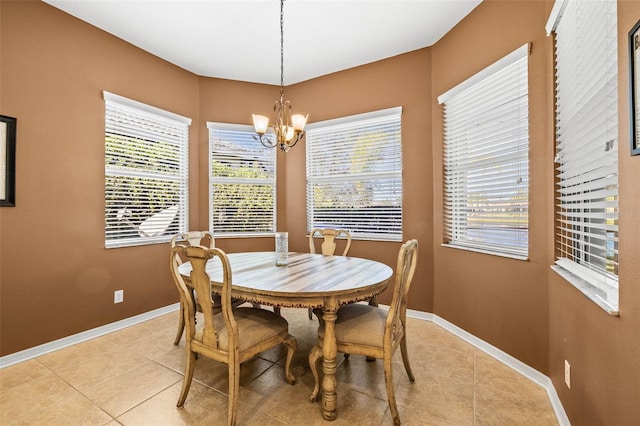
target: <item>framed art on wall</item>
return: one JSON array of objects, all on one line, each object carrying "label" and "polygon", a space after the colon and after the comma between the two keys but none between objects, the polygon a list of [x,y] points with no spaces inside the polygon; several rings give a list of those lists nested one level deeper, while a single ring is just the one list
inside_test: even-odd
[{"label": "framed art on wall", "polygon": [[630,133],[631,155],[640,155],[640,144],[639,140],[640,134],[640,20],[634,26],[629,33],[629,47],[630,79]]},{"label": "framed art on wall", "polygon": [[0,206],[15,206],[15,156],[16,134],[16,118],[0,115]]}]

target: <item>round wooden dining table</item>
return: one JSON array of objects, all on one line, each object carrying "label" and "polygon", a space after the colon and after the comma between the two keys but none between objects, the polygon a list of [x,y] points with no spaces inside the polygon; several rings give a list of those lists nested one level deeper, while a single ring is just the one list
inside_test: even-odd
[{"label": "round wooden dining table", "polygon": [[[328,420],[334,420],[337,414],[336,369],[337,346],[334,327],[339,307],[345,304],[368,300],[384,291],[393,273],[392,269],[383,263],[363,258],[291,252],[288,256],[288,264],[284,266],[275,266],[275,252],[243,252],[228,254],[232,277],[232,298],[254,303],[282,307],[307,308],[321,308],[325,325],[325,335],[323,343],[323,379],[321,383],[323,417]],[[207,263],[206,270],[212,281],[221,281],[222,275],[219,259],[213,259]],[[180,273],[188,277],[191,271],[191,264],[187,262],[179,266]]]}]

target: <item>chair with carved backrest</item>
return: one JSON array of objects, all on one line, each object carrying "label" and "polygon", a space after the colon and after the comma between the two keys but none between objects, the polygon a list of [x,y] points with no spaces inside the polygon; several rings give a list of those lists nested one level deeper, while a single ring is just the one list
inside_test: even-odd
[{"label": "chair with carved backrest", "polygon": [[[335,242],[336,238],[344,237],[344,247],[342,250],[342,256],[346,256],[350,248],[352,239],[349,231],[343,229],[323,228],[314,228],[309,234],[309,247],[310,253],[314,254],[318,252],[317,248],[319,248],[319,252],[324,255],[334,255],[339,244]],[[313,310],[310,308],[308,312],[309,319],[312,319]],[[322,243],[317,247],[320,242]]]},{"label": "chair with carved backrest", "polygon": [[[207,231],[189,231],[185,233],[175,235],[171,240],[171,248],[178,246],[201,246],[211,248],[215,247],[215,240],[211,232]],[[180,315],[178,331],[174,340],[174,345],[178,345],[183,333],[185,327],[184,318],[184,306],[182,302],[180,302]],[[220,309],[220,295],[212,295],[214,304],[214,309]],[[201,307],[191,290],[193,302],[195,303],[196,311],[201,312]],[[183,262],[187,260],[178,256],[175,260],[180,266]],[[237,300],[232,300],[233,306],[238,306],[244,302]]]},{"label": "chair with carved backrest", "polygon": [[[334,255],[337,248],[336,238],[344,237],[345,241],[344,248],[341,255],[346,256],[347,255],[351,245],[351,235],[348,230],[328,228],[314,228],[309,235],[309,245],[310,253],[318,253],[316,248],[318,240],[322,242],[320,246],[320,253],[324,255]],[[317,237],[323,237],[321,239]]]},{"label": "chair with carved backrest", "polygon": [[[342,306],[338,311],[334,329],[337,342],[337,351],[346,354],[356,354],[383,360],[385,380],[388,402],[393,420],[395,425],[399,425],[400,421],[395,400],[392,372],[393,371],[392,360],[394,352],[400,347],[404,366],[411,383],[415,380],[409,364],[406,341],[406,319],[407,295],[415,270],[417,259],[418,244],[417,240],[411,240],[403,244],[398,255],[395,282],[392,301],[388,311],[369,305],[356,303]],[[309,355],[309,363],[315,379],[315,386],[310,398],[313,401],[317,400],[319,392],[319,375],[317,365],[319,360],[322,356],[322,349],[324,334],[324,322],[321,318],[318,333],[318,343],[312,349]]]},{"label": "chair with carved backrest", "polygon": [[[237,405],[239,390],[240,365],[260,353],[281,344],[285,344],[287,348],[285,367],[286,381],[291,384],[295,383],[295,377],[291,374],[290,365],[298,342],[289,333],[286,319],[270,311],[252,307],[233,307],[231,298],[232,272],[227,255],[221,249],[198,246],[177,246],[172,249],[170,263],[173,278],[185,308],[184,312],[186,347],[186,364],[183,385],[176,407],[183,407],[187,397],[193,377],[196,359],[200,355],[228,365],[229,384],[228,399],[229,397],[227,424],[234,425],[236,421]],[[222,272],[222,281],[213,283],[205,269],[207,262],[217,262]],[[177,257],[189,259],[192,269],[189,279],[181,275],[178,269]],[[203,311],[203,324],[196,329],[195,317],[195,303],[191,296],[193,289]],[[216,310],[211,297],[212,292],[221,294],[220,310]]]}]

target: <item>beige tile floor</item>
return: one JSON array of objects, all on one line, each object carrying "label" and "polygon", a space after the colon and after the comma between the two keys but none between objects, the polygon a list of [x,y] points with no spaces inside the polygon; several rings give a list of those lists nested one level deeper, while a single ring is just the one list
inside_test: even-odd
[{"label": "beige tile floor", "polygon": [[[184,362],[184,339],[178,347],[172,346],[178,317],[176,312],[0,370],[0,425],[7,425],[222,425],[226,424],[227,366],[203,358],[198,359],[194,380],[184,408],[179,411],[175,406],[181,387]],[[395,361],[394,380],[401,419],[404,425],[558,425],[545,390],[494,359],[436,325],[423,320],[409,319],[409,355],[416,382],[410,383],[404,371],[398,350]],[[310,404],[308,397],[313,386],[313,378],[307,365],[307,353],[314,343],[317,322],[307,319],[307,309],[283,309],[283,316],[289,320],[291,333],[298,339],[298,349],[293,364],[293,372],[298,379],[294,386],[285,383],[283,373],[283,349],[277,347],[242,365],[238,425],[392,425],[387,402],[381,361],[367,362],[364,357],[353,356],[347,361],[340,355],[337,375],[338,417],[334,422],[323,421],[321,414],[321,403]]]}]

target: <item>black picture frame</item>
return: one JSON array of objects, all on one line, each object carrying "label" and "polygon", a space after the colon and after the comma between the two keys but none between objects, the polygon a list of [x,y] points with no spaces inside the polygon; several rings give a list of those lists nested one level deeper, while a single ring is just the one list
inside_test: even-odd
[{"label": "black picture frame", "polygon": [[629,46],[630,104],[630,143],[631,155],[640,155],[640,64],[640,21],[638,21],[630,31],[628,36]]},{"label": "black picture frame", "polygon": [[9,207],[15,206],[15,184],[16,164],[15,160],[16,156],[16,138],[17,118],[0,115],[0,206]]}]

